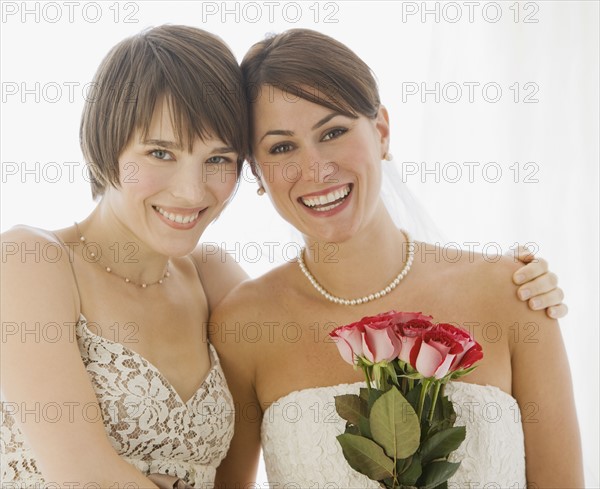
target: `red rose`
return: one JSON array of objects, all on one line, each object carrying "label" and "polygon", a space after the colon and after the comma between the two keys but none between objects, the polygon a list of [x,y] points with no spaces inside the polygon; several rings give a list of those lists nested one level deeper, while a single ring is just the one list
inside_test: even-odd
[{"label": "red rose", "polygon": [[466,369],[470,367],[475,363],[483,358],[483,354],[481,345],[479,343],[475,343],[467,352],[466,351],[457,365],[453,366],[452,370],[455,371]]},{"label": "red rose", "polygon": [[392,312],[366,317],[355,323],[337,328],[330,333],[338,348],[343,359],[348,363],[356,364],[358,358],[363,358],[372,363],[395,360],[400,352],[400,341],[395,332],[395,327],[392,322],[398,313]]},{"label": "red rose", "polygon": [[[428,331],[435,326],[427,319],[417,318],[409,320],[406,324],[398,325],[396,332],[401,341],[401,350],[398,358],[403,362],[410,363],[410,355],[414,345],[418,338],[421,338],[424,332]],[[432,318],[428,316],[421,316],[424,318]],[[416,315],[421,313],[412,313]]]},{"label": "red rose", "polygon": [[[444,323],[441,323],[436,326],[436,329],[442,330],[451,335],[458,342],[462,345],[463,351],[456,355],[452,364],[450,370],[454,371],[467,368],[483,357],[482,349],[480,345],[475,341],[470,333],[463,329],[453,325]],[[467,361],[469,365],[465,365]],[[464,358],[468,355],[468,358]]]},{"label": "red rose", "polygon": [[408,325],[403,330],[416,331],[422,331],[421,335],[417,336],[413,342],[410,352],[409,359],[410,365],[427,378],[433,377],[440,379],[457,370],[467,368],[483,357],[481,346],[475,342],[470,334],[463,330],[452,325],[443,323],[427,329],[425,324]]}]

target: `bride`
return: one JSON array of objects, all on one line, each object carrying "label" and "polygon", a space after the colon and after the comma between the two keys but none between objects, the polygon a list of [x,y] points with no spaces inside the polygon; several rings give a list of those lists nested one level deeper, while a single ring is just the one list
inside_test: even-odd
[{"label": "bride", "polygon": [[[363,376],[347,366],[328,337],[329,330],[363,317],[391,310],[420,311],[433,316],[436,322],[452,322],[469,329],[485,350],[481,365],[462,382],[451,383],[446,390],[456,407],[459,423],[467,426],[467,439],[454,455],[463,462],[448,487],[462,487],[467,483],[483,487],[583,487],[579,434],[567,359],[557,322],[529,309],[516,298],[510,278],[518,265],[506,257],[492,264],[479,255],[465,255],[453,264],[439,259],[439,247],[418,241],[411,267],[406,252],[413,237],[395,226],[380,197],[382,165],[389,165],[390,130],[387,111],[380,103],[376,84],[368,67],[349,48],[322,34],[306,30],[292,30],[255,44],[243,59],[242,68],[251,103],[251,159],[260,182],[259,194],[266,193],[283,217],[304,235],[305,247],[298,262],[287,263],[257,279],[241,284],[219,304],[211,316],[210,339],[218,350],[236,405],[236,427],[231,447],[217,474],[217,483],[237,488],[254,480],[261,440],[269,482],[284,487],[377,487],[375,483],[348,467],[335,438],[345,426],[335,412],[334,395],[358,392]],[[405,277],[399,273],[410,266]]]}]

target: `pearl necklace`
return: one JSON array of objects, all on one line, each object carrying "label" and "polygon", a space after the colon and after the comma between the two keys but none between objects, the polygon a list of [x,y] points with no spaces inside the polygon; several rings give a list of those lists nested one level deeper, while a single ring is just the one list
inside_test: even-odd
[{"label": "pearl necklace", "polygon": [[334,296],[327,291],[315,278],[307,268],[303,258],[305,248],[302,249],[298,257],[298,263],[301,270],[313,286],[318,291],[328,300],[337,304],[341,304],[347,306],[351,306],[363,304],[383,297],[392,291],[408,273],[412,265],[414,258],[414,243],[410,238],[407,232],[403,230],[402,231],[406,238],[407,250],[406,262],[403,268],[400,272],[388,286],[375,293],[356,299],[346,299]]},{"label": "pearl necklace", "polygon": [[[94,252],[90,252],[89,255],[93,262],[97,264],[107,272],[122,279],[125,283],[137,286],[145,289],[148,287],[155,285],[159,285],[163,283],[164,279],[170,277],[170,273],[168,270],[168,262],[163,275],[159,280],[151,283],[138,283],[133,281],[127,277],[121,275],[113,271],[112,268],[101,263]],[[77,222],[75,222],[75,226],[79,235],[79,240],[85,247],[86,243],[86,238],[82,235]]]}]

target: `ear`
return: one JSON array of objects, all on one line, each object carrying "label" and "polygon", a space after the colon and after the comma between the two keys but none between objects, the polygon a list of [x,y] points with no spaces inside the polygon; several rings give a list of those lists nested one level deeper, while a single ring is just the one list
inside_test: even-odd
[{"label": "ear", "polygon": [[381,154],[382,160],[384,155],[388,152],[389,148],[390,132],[389,117],[387,109],[382,105],[381,105],[378,110],[375,120],[375,126],[379,134],[381,145]]}]

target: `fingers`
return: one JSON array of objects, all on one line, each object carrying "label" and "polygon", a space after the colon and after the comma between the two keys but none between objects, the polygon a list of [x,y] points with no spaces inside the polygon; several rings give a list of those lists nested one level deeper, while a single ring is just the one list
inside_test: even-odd
[{"label": "fingers", "polygon": [[528,248],[522,245],[520,245],[514,250],[514,254],[517,259],[522,262],[527,263],[531,262],[535,260],[535,253]]},{"label": "fingers", "polygon": [[[557,284],[558,280],[556,274],[549,272],[527,282],[518,288],[517,292],[518,296],[521,300],[525,300],[535,298],[540,295],[555,290],[560,290],[560,294],[562,295],[562,289],[557,288]],[[562,296],[558,302],[550,304],[548,305],[556,305],[562,300]]]},{"label": "fingers", "polygon": [[568,308],[566,304],[562,303],[555,306],[550,307],[546,309],[546,313],[550,318],[557,319],[561,318],[567,315],[568,311]]},{"label": "fingers", "polygon": [[548,262],[542,258],[536,258],[532,252],[523,246],[519,246],[515,252],[515,256],[521,261],[528,264],[522,267],[515,272],[513,276],[513,282],[518,285],[522,285],[518,289],[517,293],[519,298],[524,301],[528,299],[528,306],[533,310],[537,310],[546,309],[546,315],[551,318],[556,319],[566,316],[568,312],[568,307],[562,303],[564,296],[564,292],[557,285],[558,280],[556,274],[549,272]]},{"label": "fingers", "polygon": [[518,285],[523,284],[543,275],[547,273],[549,269],[547,261],[542,258],[539,258],[518,269],[513,275],[513,282]]},{"label": "fingers", "polygon": [[544,309],[550,307],[559,306],[564,298],[564,294],[561,288],[556,288],[549,292],[537,295],[528,301],[528,306],[533,310],[539,310]]}]

